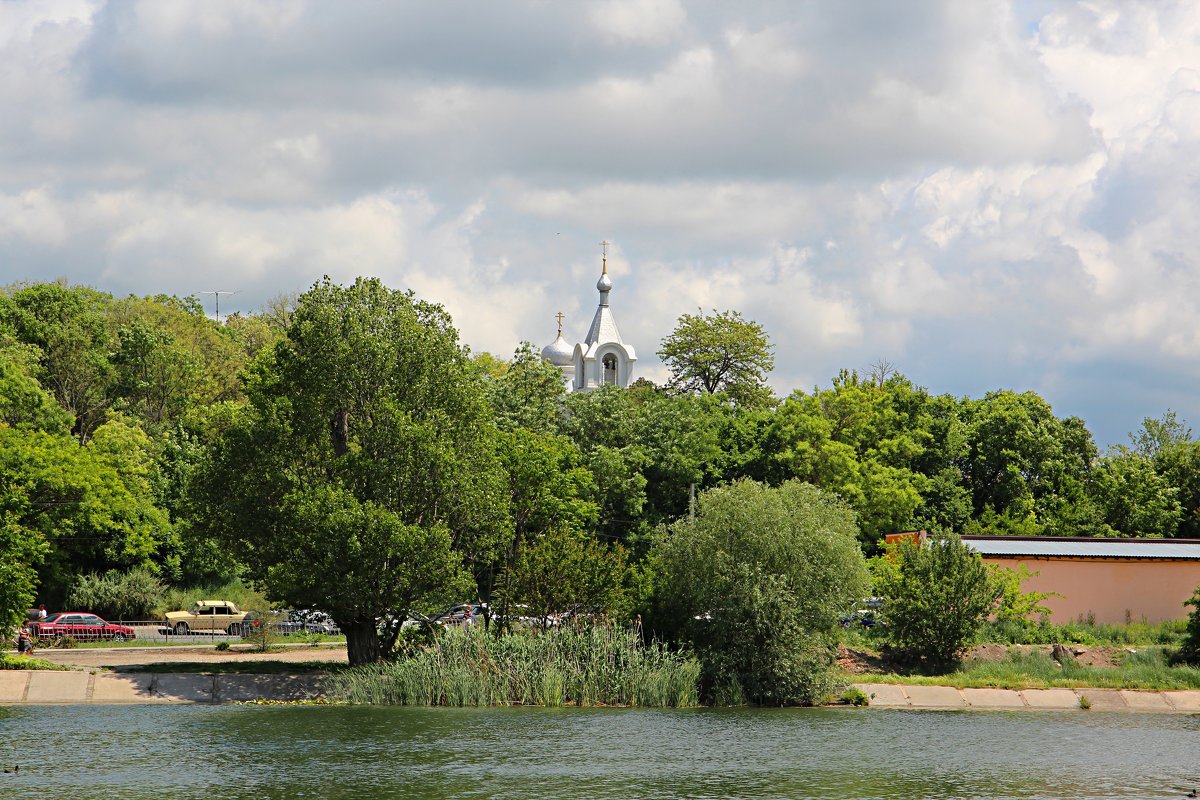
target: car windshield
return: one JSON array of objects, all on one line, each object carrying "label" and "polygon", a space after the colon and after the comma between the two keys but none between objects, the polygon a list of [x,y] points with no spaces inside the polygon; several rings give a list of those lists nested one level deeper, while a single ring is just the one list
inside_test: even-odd
[{"label": "car windshield", "polygon": [[47,623],[54,622],[60,619],[64,615],[60,613],[56,613],[48,616],[40,622]]}]

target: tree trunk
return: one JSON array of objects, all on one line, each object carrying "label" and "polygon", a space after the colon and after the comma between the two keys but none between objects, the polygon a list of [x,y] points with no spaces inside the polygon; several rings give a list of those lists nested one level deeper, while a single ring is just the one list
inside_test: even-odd
[{"label": "tree trunk", "polygon": [[346,634],[349,665],[353,666],[363,664],[373,663],[382,660],[382,653],[376,628],[376,622],[372,619],[357,620],[346,623],[338,621],[339,627]]}]

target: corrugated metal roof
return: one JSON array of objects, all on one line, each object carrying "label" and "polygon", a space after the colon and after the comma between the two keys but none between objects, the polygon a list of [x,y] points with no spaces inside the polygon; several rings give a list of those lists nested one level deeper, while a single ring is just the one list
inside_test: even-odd
[{"label": "corrugated metal roof", "polygon": [[983,555],[1002,556],[1086,557],[1101,558],[1143,558],[1200,560],[1200,540],[1073,538],[1039,537],[977,537],[963,536],[964,543]]}]

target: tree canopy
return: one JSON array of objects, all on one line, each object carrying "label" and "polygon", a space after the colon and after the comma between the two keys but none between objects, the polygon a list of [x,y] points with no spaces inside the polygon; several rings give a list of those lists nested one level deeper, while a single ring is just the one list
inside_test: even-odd
[{"label": "tree canopy", "polygon": [[653,552],[660,579],[657,591],[660,604],[654,624],[673,638],[693,645],[704,664],[707,694],[722,701],[779,704],[816,701],[830,690],[838,617],[851,610],[867,591],[867,575],[852,514],[841,501],[809,484],[792,480],[774,489],[746,480],[703,493],[695,516],[682,519],[658,535]]},{"label": "tree canopy", "polygon": [[[503,479],[495,449],[495,428],[477,375],[444,309],[364,278],[345,288],[325,279],[299,298],[284,339],[257,361],[247,391],[251,402],[244,419],[218,442],[205,475],[197,483],[198,503],[215,510],[209,529],[238,549],[273,597],[298,605],[316,606],[330,613],[347,634],[352,663],[374,660],[391,648],[402,615],[431,593],[457,594],[469,580],[468,568],[494,559],[509,532],[503,500]],[[396,619],[396,624],[377,637],[377,620]]]},{"label": "tree canopy", "polygon": [[765,381],[774,366],[773,348],[762,325],[743,318],[739,311],[715,311],[711,314],[684,314],[678,320],[674,331],[662,341],[658,354],[671,373],[669,387],[676,391],[688,393],[724,393],[738,404],[750,406],[768,403],[772,395]]}]

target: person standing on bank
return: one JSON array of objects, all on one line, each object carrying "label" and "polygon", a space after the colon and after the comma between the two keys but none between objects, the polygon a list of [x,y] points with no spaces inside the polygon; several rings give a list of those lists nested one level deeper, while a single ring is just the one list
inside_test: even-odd
[{"label": "person standing on bank", "polygon": [[31,654],[33,649],[32,635],[27,624],[23,624],[18,632],[17,643],[18,654],[23,655]]}]

